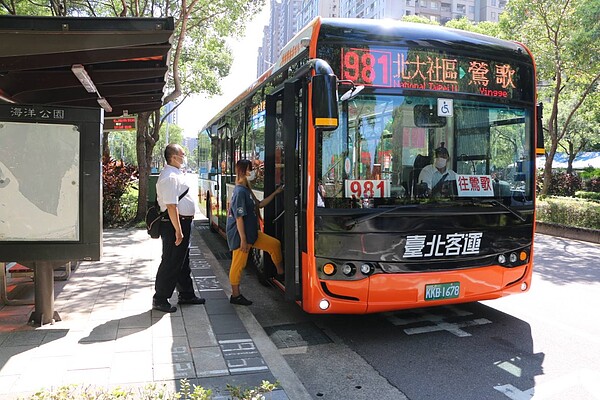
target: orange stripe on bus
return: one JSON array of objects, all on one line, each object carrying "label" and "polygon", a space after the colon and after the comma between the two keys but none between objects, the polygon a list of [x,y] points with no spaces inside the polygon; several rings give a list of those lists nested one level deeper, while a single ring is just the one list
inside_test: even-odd
[{"label": "orange stripe on bus", "polygon": [[319,127],[322,126],[337,126],[338,122],[339,121],[335,118],[316,118],[315,121],[315,126]]}]

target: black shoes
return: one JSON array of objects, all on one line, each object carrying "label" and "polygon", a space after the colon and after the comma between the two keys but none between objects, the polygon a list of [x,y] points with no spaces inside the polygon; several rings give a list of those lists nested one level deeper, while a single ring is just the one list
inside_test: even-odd
[{"label": "black shoes", "polygon": [[230,299],[230,303],[233,304],[248,306],[252,304],[253,302],[247,299],[242,295],[240,294],[239,296],[235,297],[231,296]]},{"label": "black shoes", "polygon": [[153,304],[152,308],[155,310],[167,313],[172,313],[178,310],[177,309],[177,308],[169,303],[168,302],[164,303],[157,303],[153,302]]},{"label": "black shoes", "polygon": [[[177,311],[177,307],[173,306],[167,301],[163,302],[157,301],[153,301],[152,309],[167,313],[172,313]],[[196,296],[189,298],[178,298],[178,304],[181,305],[187,304],[196,305],[200,305],[205,303],[205,299]]]},{"label": "black shoes", "polygon": [[178,303],[180,305],[185,304],[189,304],[198,305],[205,304],[205,300],[206,299],[195,296],[191,298],[179,298]]}]

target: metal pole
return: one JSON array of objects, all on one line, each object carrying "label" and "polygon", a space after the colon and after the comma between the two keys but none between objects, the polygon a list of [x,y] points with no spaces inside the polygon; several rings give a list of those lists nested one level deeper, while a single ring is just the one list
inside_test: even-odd
[{"label": "metal pole", "polygon": [[54,268],[63,264],[65,262],[56,262],[40,261],[33,263],[34,275],[35,299],[35,308],[30,317],[29,323],[41,326],[49,323],[52,324],[56,321],[62,320],[54,310]]}]

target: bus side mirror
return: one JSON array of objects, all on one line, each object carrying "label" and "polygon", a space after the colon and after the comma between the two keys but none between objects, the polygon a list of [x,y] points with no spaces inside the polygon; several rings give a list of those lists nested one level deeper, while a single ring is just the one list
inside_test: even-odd
[{"label": "bus side mirror", "polygon": [[536,131],[537,129],[536,151],[536,155],[545,155],[544,139],[543,128],[543,103],[539,102],[536,107],[537,109]]},{"label": "bus side mirror", "polygon": [[328,131],[337,129],[338,125],[338,107],[337,76],[330,74],[318,74],[312,77],[312,107],[313,119],[315,128]]}]

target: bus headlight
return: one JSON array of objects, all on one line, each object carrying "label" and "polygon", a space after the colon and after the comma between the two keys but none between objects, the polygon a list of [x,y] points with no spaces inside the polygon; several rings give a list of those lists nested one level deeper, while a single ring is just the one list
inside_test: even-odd
[{"label": "bus headlight", "polygon": [[374,271],[374,267],[372,264],[368,263],[363,263],[362,265],[361,263],[360,269],[361,273],[368,276],[369,275],[371,275]]},{"label": "bus headlight", "polygon": [[519,266],[524,264],[528,261],[529,257],[529,253],[528,249],[523,249],[525,250],[516,251],[509,253],[497,255],[497,263],[505,267],[512,267]]},{"label": "bus headlight", "polygon": [[350,263],[345,263],[342,267],[342,273],[346,276],[350,277],[354,275],[356,272],[356,268],[354,264]]}]

